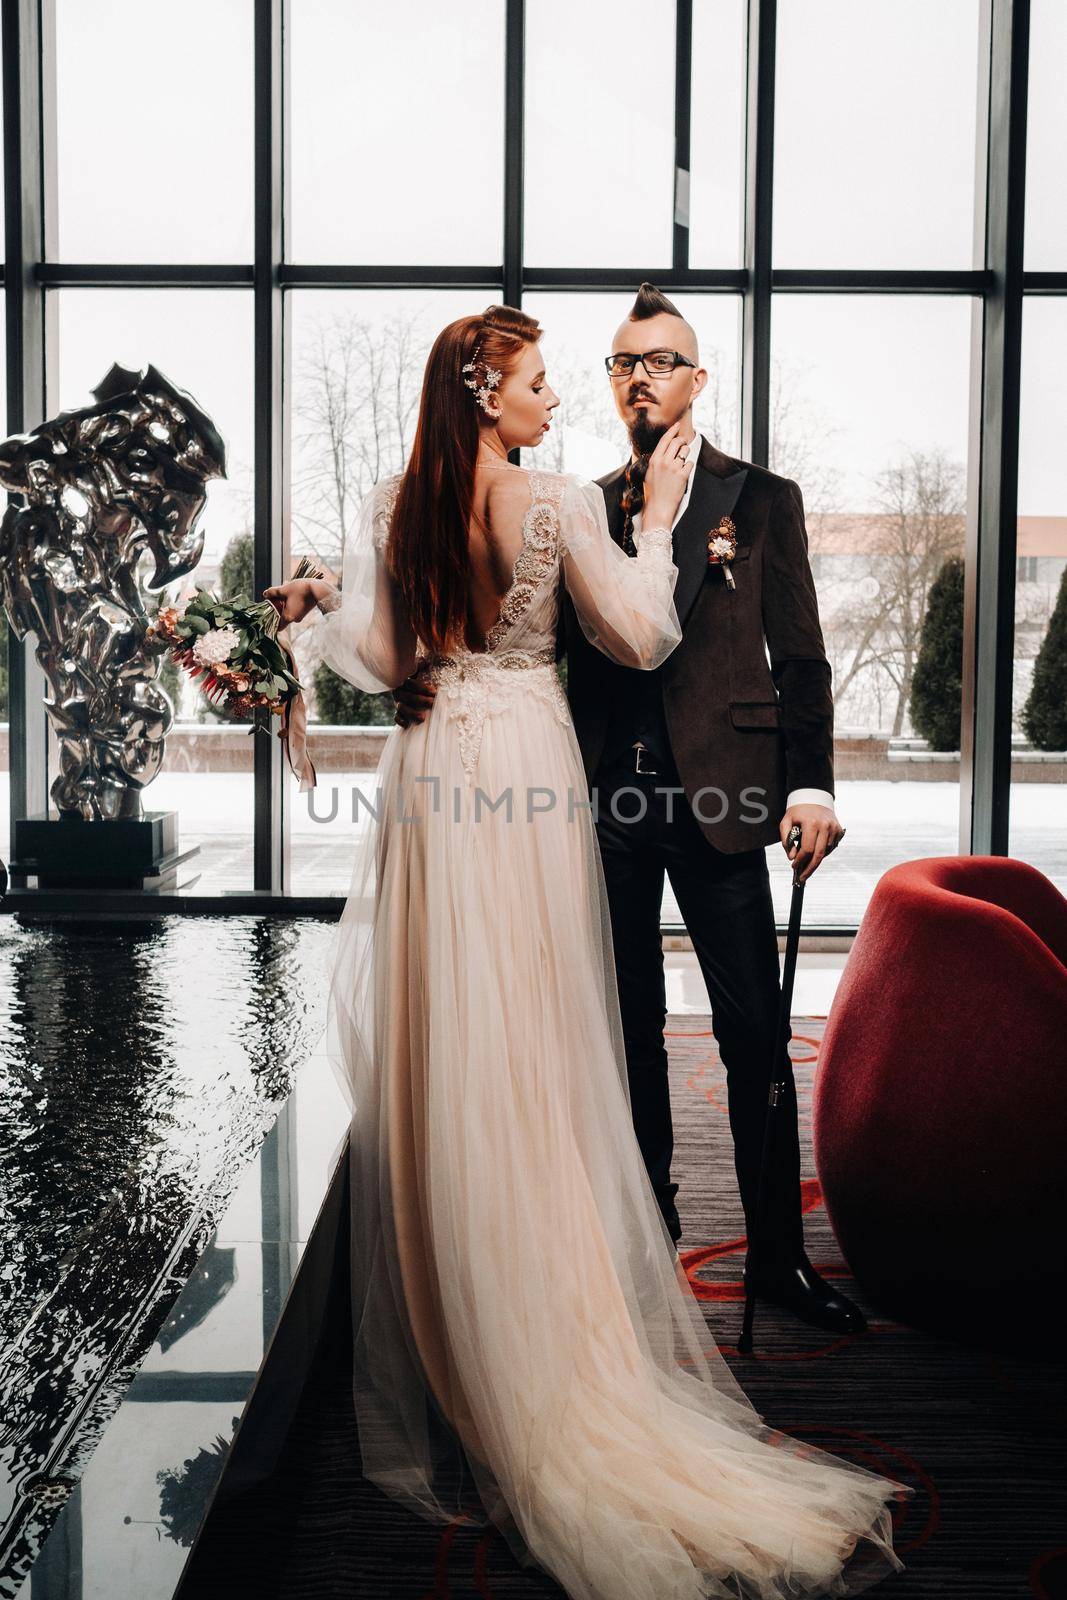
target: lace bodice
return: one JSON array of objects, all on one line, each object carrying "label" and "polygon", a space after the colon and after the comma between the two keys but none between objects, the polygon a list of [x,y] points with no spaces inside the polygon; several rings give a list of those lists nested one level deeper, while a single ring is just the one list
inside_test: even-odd
[{"label": "lace bodice", "polygon": [[564,483],[562,476],[531,472],[529,481],[530,502],[522,524],[522,541],[511,583],[502,603],[498,620],[485,636],[487,650],[495,651],[512,632],[539,620],[540,607],[535,603],[549,588],[556,604],[544,607],[547,636],[542,643],[554,649],[558,610],[558,585],[556,581],[560,559],[560,512]]},{"label": "lace bodice", "polygon": [[458,721],[461,758],[468,780],[474,777],[486,715],[520,710],[529,695],[550,706],[560,723],[569,723],[569,708],[554,664],[562,577],[586,637],[612,659],[645,669],[657,666],[682,638],[672,594],[677,574],[668,530],[658,528],[637,535],[637,559],[631,559],[611,540],[600,488],[568,475],[535,471],[521,475],[527,497],[523,503],[518,473],[508,487],[521,516],[519,550],[496,620],[486,633],[483,650],[463,648],[432,656],[422,649],[402,615],[399,598],[385,568],[384,549],[399,482],[397,477],[379,485],[363,508],[353,548],[346,550],[341,604],[324,616],[322,659],[358,687],[379,693],[415,673],[440,685],[447,716]]},{"label": "lace bodice", "polygon": [[513,709],[523,696],[532,694],[551,708],[561,724],[569,723],[569,708],[555,666],[555,631],[558,624],[558,578],[560,559],[560,506],[565,481],[557,475],[530,473],[530,501],[522,523],[520,549],[496,621],[485,634],[484,650],[458,650],[445,655],[421,656],[417,675],[435,683],[448,709],[446,713],[458,723],[461,760],[468,783],[474,779],[485,720],[491,709]]}]

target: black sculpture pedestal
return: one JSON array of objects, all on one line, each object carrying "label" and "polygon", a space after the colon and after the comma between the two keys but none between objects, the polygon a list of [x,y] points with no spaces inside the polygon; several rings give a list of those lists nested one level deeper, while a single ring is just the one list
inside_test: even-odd
[{"label": "black sculpture pedestal", "polygon": [[25,818],[15,820],[15,859],[10,865],[11,871],[36,876],[39,889],[124,889],[155,893],[176,889],[178,865],[199,852],[198,844],[181,853],[178,843],[178,816],[177,812],[147,812],[139,819],[87,820],[70,816]]}]

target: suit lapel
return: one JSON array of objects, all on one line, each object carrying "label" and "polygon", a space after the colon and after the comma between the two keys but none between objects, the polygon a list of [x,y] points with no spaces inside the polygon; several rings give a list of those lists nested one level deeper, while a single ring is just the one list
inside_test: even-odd
[{"label": "suit lapel", "polygon": [[725,456],[705,442],[695,473],[690,499],[685,513],[675,527],[673,535],[673,553],[678,572],[675,590],[675,601],[680,623],[684,626],[686,618],[694,603],[707,571],[707,535],[723,517],[732,514],[747,477],[747,466]]}]

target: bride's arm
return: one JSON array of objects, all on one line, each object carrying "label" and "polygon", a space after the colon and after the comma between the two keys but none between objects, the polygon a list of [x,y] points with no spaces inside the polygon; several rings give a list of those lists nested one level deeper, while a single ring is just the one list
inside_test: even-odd
[{"label": "bride's arm", "polygon": [[630,558],[610,536],[602,493],[596,484],[570,477],[561,504],[561,556],[564,581],[585,637],[606,655],[622,664],[650,670],[661,664],[683,637],[673,597],[678,571],[673,559],[671,530],[651,527],[635,535],[636,558]]},{"label": "bride's arm", "polygon": [[415,669],[417,642],[400,595],[384,560],[393,495],[389,481],[375,486],[363,503],[352,535],[346,542],[340,591],[330,589],[318,599],[317,639],[321,648],[321,659],[355,687],[370,693],[386,692],[402,683]]}]

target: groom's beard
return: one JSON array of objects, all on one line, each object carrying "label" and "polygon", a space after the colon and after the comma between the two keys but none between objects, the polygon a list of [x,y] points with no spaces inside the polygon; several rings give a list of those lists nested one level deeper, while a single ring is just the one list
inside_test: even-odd
[{"label": "groom's beard", "polygon": [[636,555],[633,533],[634,517],[644,506],[644,482],[650,456],[667,429],[667,424],[652,423],[639,411],[628,431],[634,455],[625,472],[624,487],[621,501],[624,518],[620,541],[623,548],[630,557]]},{"label": "groom's beard", "polygon": [[638,457],[646,458],[651,455],[659,441],[667,431],[667,424],[651,422],[646,414],[638,412],[629,430],[629,435],[634,454]]}]

